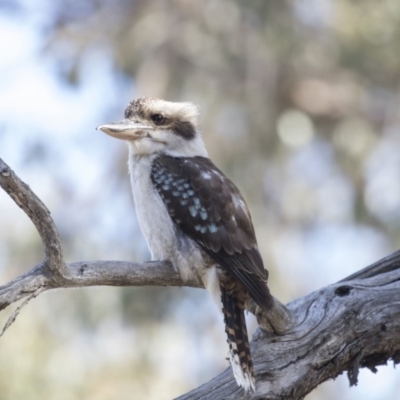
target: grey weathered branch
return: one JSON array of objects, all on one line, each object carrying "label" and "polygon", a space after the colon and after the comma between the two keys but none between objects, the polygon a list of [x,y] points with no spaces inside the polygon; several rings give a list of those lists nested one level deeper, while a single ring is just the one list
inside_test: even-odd
[{"label": "grey weathered branch", "polygon": [[[15,302],[24,298],[27,299],[44,291],[55,288],[64,288],[100,285],[107,285],[124,286],[129,285],[140,286],[145,285],[182,286],[183,284],[178,274],[173,270],[171,265],[165,262],[143,263],[135,263],[116,261],[93,261],[65,264],[63,259],[60,238],[55,225],[47,208],[28,186],[18,178],[9,166],[0,158],[0,185],[33,222],[41,237],[45,250],[45,257],[44,261],[25,274],[0,287],[0,311]],[[186,286],[200,286],[195,282],[187,282]],[[6,328],[11,324],[7,323]]]},{"label": "grey weathered branch", "polygon": [[[356,383],[359,368],[367,367],[376,372],[375,367],[392,359],[395,364],[400,360],[400,252],[396,252],[382,260],[332,285],[295,300],[284,306],[275,299],[274,305],[268,313],[264,313],[252,302],[246,305],[257,317],[262,329],[257,329],[251,344],[257,382],[256,393],[246,394],[236,384],[229,368],[220,375],[199,388],[181,396],[179,400],[210,399],[301,399],[321,383],[347,370],[351,386]],[[90,261],[65,264],[62,255],[60,239],[57,230],[48,210],[27,185],[23,183],[0,158],[0,185],[26,213],[38,230],[45,248],[45,260],[27,273],[0,287],[0,310],[23,298],[23,302],[12,314],[4,329],[9,327],[25,304],[45,290],[56,288],[82,287],[100,285],[127,286],[183,286],[202,287],[199,282],[183,282],[168,262],[139,263],[116,261]]]},{"label": "grey weathered branch", "polygon": [[57,279],[59,275],[63,276],[65,272],[65,266],[63,261],[61,243],[58,232],[47,208],[29,187],[29,186],[22,182],[7,164],[0,158],[0,185],[23,211],[25,212],[34,224],[40,235],[45,249],[45,262],[48,267],[53,273],[53,279]]},{"label": "grey weathered branch", "polygon": [[[93,261],[65,264],[63,259],[59,234],[47,208],[28,186],[18,178],[11,168],[0,158],[0,185],[33,222],[41,237],[45,250],[45,260],[27,273],[0,287],[0,310],[19,300],[30,296],[39,290],[43,291],[55,288],[81,287],[99,285],[125,286],[129,285],[140,286],[146,285],[165,286],[182,286],[183,284],[178,274],[174,271],[169,263],[164,262],[139,263],[115,261]],[[200,286],[195,282],[188,282],[186,286]]]},{"label": "grey weathered branch", "polygon": [[272,335],[260,329],[256,331],[251,344],[251,349],[254,357],[257,391],[252,395],[247,395],[234,385],[234,379],[229,369],[209,382],[185,395],[181,396],[178,400],[213,399],[239,400],[250,399],[302,399],[322,382],[334,378],[343,372],[347,372],[351,386],[356,384],[359,367],[367,367],[376,373],[376,366],[384,364],[391,359],[395,363],[400,363],[400,250],[359,272],[348,277],[337,283],[290,302],[287,307],[293,317],[292,326],[284,335]]}]

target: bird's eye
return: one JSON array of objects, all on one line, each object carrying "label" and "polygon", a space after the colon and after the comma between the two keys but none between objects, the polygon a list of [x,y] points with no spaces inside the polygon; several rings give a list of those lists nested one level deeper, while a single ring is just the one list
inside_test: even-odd
[{"label": "bird's eye", "polygon": [[150,117],[153,122],[157,125],[162,125],[165,121],[166,120],[164,116],[160,114],[152,114]]}]

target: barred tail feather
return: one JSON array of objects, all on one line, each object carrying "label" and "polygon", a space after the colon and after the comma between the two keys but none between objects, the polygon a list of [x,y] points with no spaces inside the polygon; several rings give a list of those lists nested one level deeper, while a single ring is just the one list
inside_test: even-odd
[{"label": "barred tail feather", "polygon": [[225,324],[225,329],[227,336],[227,341],[229,345],[229,356],[234,376],[239,386],[243,387],[245,391],[255,390],[255,384],[252,361],[251,357],[247,330],[244,313],[244,305],[234,294],[230,293],[221,285],[221,294],[222,308]]}]

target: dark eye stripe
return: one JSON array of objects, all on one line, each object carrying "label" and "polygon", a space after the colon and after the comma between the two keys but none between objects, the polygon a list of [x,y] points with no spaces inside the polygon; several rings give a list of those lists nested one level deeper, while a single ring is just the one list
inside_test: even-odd
[{"label": "dark eye stripe", "polygon": [[191,123],[187,121],[174,121],[171,125],[171,127],[172,131],[176,133],[177,135],[181,136],[186,139],[192,139],[195,137],[196,133],[195,128],[192,123]]}]

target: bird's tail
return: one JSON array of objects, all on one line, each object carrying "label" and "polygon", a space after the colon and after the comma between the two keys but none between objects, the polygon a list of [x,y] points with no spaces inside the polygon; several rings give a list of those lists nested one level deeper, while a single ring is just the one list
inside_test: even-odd
[{"label": "bird's tail", "polygon": [[250,350],[244,311],[244,302],[237,298],[234,293],[230,293],[221,285],[221,292],[222,310],[224,317],[225,325],[225,329],[227,336],[227,341],[229,345],[229,353],[232,370],[238,385],[243,387],[245,391],[255,390],[255,383],[253,369],[253,365]]}]

